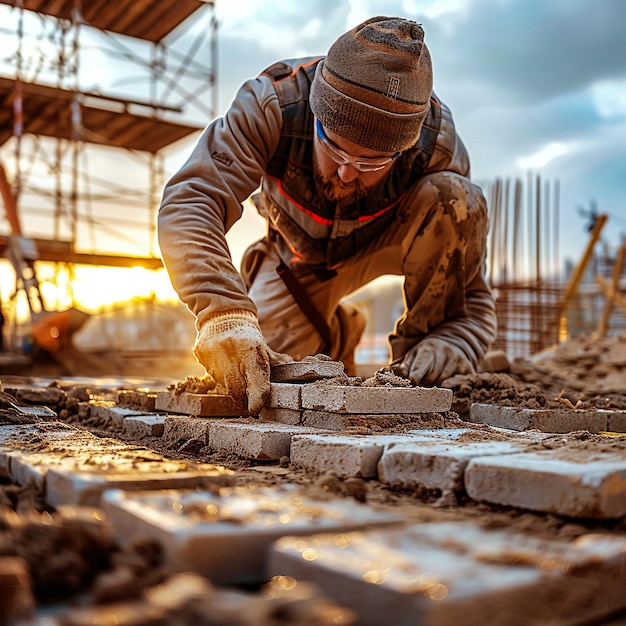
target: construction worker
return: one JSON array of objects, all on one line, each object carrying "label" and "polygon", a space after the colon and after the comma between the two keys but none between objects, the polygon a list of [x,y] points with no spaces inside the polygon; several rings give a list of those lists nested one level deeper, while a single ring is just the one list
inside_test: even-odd
[{"label": "construction worker", "polygon": [[[325,57],[280,61],[242,85],[225,115],[209,124],[186,163],[166,185],[159,214],[159,241],[164,262],[178,295],[196,317],[197,337],[193,353],[206,370],[253,414],[259,411],[269,390],[270,365],[321,353],[344,362],[349,373],[365,323],[362,313],[343,298],[381,275],[402,274],[405,309],[389,337],[393,370],[417,384],[434,386],[455,373],[473,373],[496,334],[495,301],[483,275],[488,225],[486,203],[481,190],[470,181],[469,158],[448,109],[432,91],[432,67],[422,27],[413,21],[394,17],[374,17],[339,37]],[[258,190],[252,200],[269,225],[266,236],[245,251],[239,274],[232,263],[224,233],[242,216],[242,203]]]}]

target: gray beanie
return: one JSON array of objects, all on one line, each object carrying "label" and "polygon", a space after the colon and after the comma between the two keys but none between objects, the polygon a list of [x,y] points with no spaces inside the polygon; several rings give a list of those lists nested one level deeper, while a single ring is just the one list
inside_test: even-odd
[{"label": "gray beanie", "polygon": [[429,108],[432,89],[432,71],[430,55],[424,40],[424,33],[420,24],[406,19],[394,17],[373,17],[338,38],[331,47],[326,58],[319,63],[311,85],[310,104],[313,113],[327,129],[346,139],[366,148],[383,152],[393,152],[408,149],[416,143]]}]

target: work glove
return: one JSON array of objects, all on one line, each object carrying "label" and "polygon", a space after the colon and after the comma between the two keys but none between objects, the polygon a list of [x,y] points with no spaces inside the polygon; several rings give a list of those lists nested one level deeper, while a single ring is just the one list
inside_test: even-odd
[{"label": "work glove", "polygon": [[288,355],[275,352],[269,348],[261,332],[256,315],[246,310],[230,310],[208,319],[199,330],[193,351],[196,358],[221,387],[249,414],[257,414],[263,406],[270,389],[270,365],[294,361]]},{"label": "work glove", "polygon": [[409,350],[399,362],[391,365],[391,369],[398,375],[410,379],[415,385],[439,385],[446,379],[456,374],[464,374],[473,373],[475,370],[471,362],[460,348],[442,339],[431,337],[424,339]]}]

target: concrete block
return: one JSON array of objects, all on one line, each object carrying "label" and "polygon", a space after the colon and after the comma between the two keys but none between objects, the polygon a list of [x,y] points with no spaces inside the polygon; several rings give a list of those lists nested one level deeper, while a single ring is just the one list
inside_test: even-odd
[{"label": "concrete block", "polygon": [[103,506],[111,521],[116,535],[123,541],[131,544],[138,539],[153,539],[162,544],[168,565],[177,570],[198,572],[219,584],[257,584],[266,580],[264,571],[266,556],[272,542],[288,533],[295,536],[307,535],[315,532],[343,533],[352,529],[400,523],[400,519],[394,515],[377,511],[348,499],[331,501],[313,500],[297,488],[267,489],[241,487],[223,491],[219,493],[172,491],[128,495],[120,491],[108,491],[103,498]]},{"label": "concrete block", "polygon": [[132,416],[124,418],[123,427],[124,433],[132,437],[138,438],[151,437],[161,437],[164,433],[164,427],[167,417],[163,415],[141,415],[139,416]]},{"label": "concrete block", "polygon": [[276,365],[271,367],[271,380],[275,382],[294,382],[298,383],[309,382],[322,379],[334,378],[345,374],[345,368],[343,363],[330,360],[309,359],[295,362]]},{"label": "concrete block", "polygon": [[232,485],[234,481],[234,472],[215,465],[166,460],[154,461],[132,461],[123,459],[111,462],[106,472],[84,466],[78,469],[50,468],[45,477],[46,502],[55,508],[62,504],[100,506],[103,493],[110,489],[121,489],[125,491],[143,491],[163,489],[213,489]]},{"label": "concrete block", "polygon": [[276,422],[291,425],[301,425],[302,417],[302,411],[285,408],[277,408],[264,406],[259,413],[259,418],[261,422]]},{"label": "concrete block", "polygon": [[294,464],[318,472],[332,472],[343,478],[352,477],[372,478],[377,476],[377,464],[383,452],[384,446],[391,441],[397,441],[399,436],[361,436],[317,435],[294,435],[291,444],[290,462]]},{"label": "concrete block", "polygon": [[270,385],[270,393],[265,403],[265,407],[281,409],[288,409],[298,411],[301,409],[301,392],[304,385],[293,383],[286,383],[272,382]]},{"label": "concrete block", "polygon": [[487,424],[492,426],[520,431],[532,429],[554,433],[566,433],[579,430],[584,430],[594,433],[607,430],[607,423],[610,412],[602,409],[590,410],[552,409],[533,409],[495,405],[489,404],[475,403],[470,406],[469,418],[470,422]]},{"label": "concrete block", "polygon": [[297,434],[311,434],[313,430],[298,426],[294,426],[278,423],[243,423],[221,422],[217,421],[211,424],[209,431],[208,444],[211,449],[238,455],[244,458],[262,460],[278,460],[284,456],[289,456],[292,437]]},{"label": "concrete block", "polygon": [[216,417],[240,416],[247,413],[230,396],[221,394],[212,393],[200,394],[184,392],[180,393],[165,391],[159,391],[155,401],[155,410],[160,411],[182,414],[193,416]]},{"label": "concrete block", "polygon": [[188,441],[192,439],[198,439],[208,444],[208,429],[213,420],[205,418],[167,415],[165,420],[162,438],[164,443],[169,444],[175,444],[181,441]]},{"label": "concrete block", "polygon": [[626,458],[624,454],[604,452],[592,454],[585,450],[560,449],[542,451],[496,457],[474,459],[469,463],[465,473],[465,484],[468,495],[476,500],[556,514],[570,517],[615,519],[626,515]]},{"label": "concrete block", "polygon": [[375,529],[341,535],[319,534],[307,537],[284,537],[273,544],[268,557],[267,577],[278,574],[315,583],[329,598],[358,612],[357,624],[365,626],[430,624],[462,624],[466,626],[483,626],[487,624],[548,624],[604,623],[603,618],[625,607],[626,563],[626,542],[623,537],[595,535],[584,536],[574,542],[555,539],[545,540],[505,530],[485,530],[471,524],[436,522],[394,529]]},{"label": "concrete block", "polygon": [[378,473],[380,481],[394,488],[411,489],[421,486],[430,489],[439,489],[445,494],[462,491],[464,484],[464,472],[469,460],[478,457],[511,454],[525,449],[524,445],[516,442],[500,441],[468,443],[457,443],[453,440],[446,442],[440,442],[433,438],[432,441],[423,440],[414,442],[391,443],[386,446],[378,465]]},{"label": "concrete block", "polygon": [[448,411],[451,407],[453,393],[450,389],[436,388],[409,387],[361,386],[339,386],[326,383],[311,383],[302,386],[301,397],[302,408],[334,412],[360,414],[384,414],[442,412]]}]

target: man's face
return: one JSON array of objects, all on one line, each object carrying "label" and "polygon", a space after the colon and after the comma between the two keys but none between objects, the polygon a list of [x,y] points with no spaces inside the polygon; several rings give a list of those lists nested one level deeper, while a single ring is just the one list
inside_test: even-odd
[{"label": "man's face", "polygon": [[382,153],[362,147],[337,135],[331,131],[325,129],[316,118],[315,123],[314,158],[314,174],[317,186],[327,199],[347,205],[365,196],[380,183],[390,170],[394,160],[399,154]]}]

